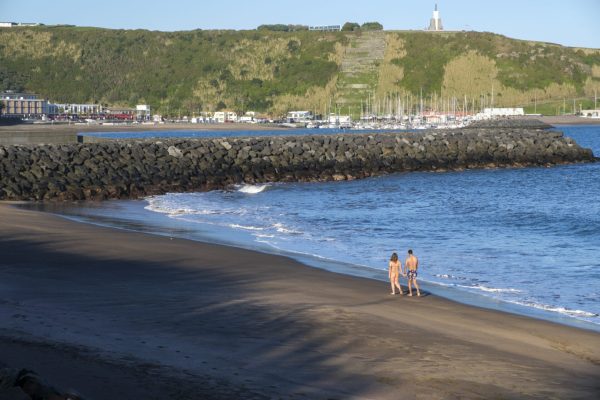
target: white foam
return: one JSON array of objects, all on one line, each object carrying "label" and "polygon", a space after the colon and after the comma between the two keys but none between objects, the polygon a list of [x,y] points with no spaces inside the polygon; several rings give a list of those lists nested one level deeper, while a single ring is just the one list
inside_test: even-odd
[{"label": "white foam", "polygon": [[493,288],[480,285],[470,287],[472,288],[486,292],[495,293],[522,293],[522,291],[517,289],[509,288]]},{"label": "white foam", "polygon": [[263,227],[247,226],[236,224],[230,224],[226,226],[236,229],[239,229],[257,231],[261,231],[265,229]]},{"label": "white foam", "polygon": [[259,234],[257,233],[252,235],[258,238],[275,238],[275,235],[269,234]]},{"label": "white foam", "polygon": [[273,228],[275,228],[277,232],[281,233],[295,235],[299,235],[303,233],[301,231],[297,231],[286,227],[282,224],[281,223],[277,223],[273,225]]},{"label": "white foam", "polygon": [[205,210],[200,210],[188,208],[184,208],[174,205],[152,203],[143,208],[147,210],[163,214],[167,214],[171,217],[176,217],[188,215],[214,215],[219,213],[212,210],[203,209]]},{"label": "white foam", "polygon": [[572,309],[560,306],[553,306],[539,303],[523,301],[512,301],[511,303],[517,304],[547,311],[554,312],[570,316],[572,317],[589,318],[599,317],[599,314],[582,310]]},{"label": "white foam", "polygon": [[269,187],[269,185],[244,185],[238,188],[238,192],[244,193],[247,194],[257,194],[263,191]]},{"label": "white foam", "polygon": [[456,276],[449,274],[434,274],[435,277],[446,279],[459,280],[463,281],[468,280],[468,278],[457,276]]}]

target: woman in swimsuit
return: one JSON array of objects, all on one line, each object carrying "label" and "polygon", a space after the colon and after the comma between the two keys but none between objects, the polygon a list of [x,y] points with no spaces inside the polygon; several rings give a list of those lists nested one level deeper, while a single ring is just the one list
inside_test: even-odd
[{"label": "woman in swimsuit", "polygon": [[395,295],[396,293],[395,289],[398,288],[400,294],[404,294],[398,281],[399,277],[399,270],[401,269],[402,265],[398,258],[398,255],[395,253],[393,253],[390,259],[388,267],[389,267],[389,276],[391,287],[391,295]]}]

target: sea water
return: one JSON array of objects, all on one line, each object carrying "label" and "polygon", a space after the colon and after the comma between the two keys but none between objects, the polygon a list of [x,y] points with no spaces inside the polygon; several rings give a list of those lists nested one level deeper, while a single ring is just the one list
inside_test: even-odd
[{"label": "sea water", "polygon": [[[242,185],[219,191],[154,196],[141,201],[118,201],[62,207],[58,212],[80,220],[124,228],[231,245],[291,256],[311,265],[342,273],[387,280],[387,263],[392,252],[397,252],[402,260],[410,247],[420,259],[419,277],[429,292],[473,304],[529,315],[600,330],[600,163],[538,168],[475,170],[439,173],[423,172],[404,173],[348,182]],[[600,127],[581,126],[560,128],[568,135],[600,156]]]}]

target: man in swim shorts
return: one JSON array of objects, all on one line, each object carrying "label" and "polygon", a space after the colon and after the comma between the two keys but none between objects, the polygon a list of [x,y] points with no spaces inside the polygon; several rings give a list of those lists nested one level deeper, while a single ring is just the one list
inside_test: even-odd
[{"label": "man in swim shorts", "polygon": [[412,285],[413,283],[417,291],[417,296],[421,296],[419,287],[417,281],[418,259],[413,253],[412,249],[408,249],[408,256],[405,262],[405,266],[407,271],[407,275],[409,294],[408,296],[412,296]]}]

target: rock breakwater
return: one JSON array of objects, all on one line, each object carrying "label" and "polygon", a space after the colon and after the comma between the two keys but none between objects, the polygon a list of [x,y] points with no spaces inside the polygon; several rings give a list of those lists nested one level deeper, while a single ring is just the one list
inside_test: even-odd
[{"label": "rock breakwater", "polygon": [[0,200],[97,200],[113,198],[131,198],[168,192],[199,191],[223,188],[236,183],[348,180],[396,172],[415,171],[441,171],[471,168],[483,168],[535,166],[595,161],[593,154],[559,132],[521,129],[472,129],[385,134],[355,134],[214,139],[134,140],[110,141],[96,143],[32,146],[0,146]]}]

